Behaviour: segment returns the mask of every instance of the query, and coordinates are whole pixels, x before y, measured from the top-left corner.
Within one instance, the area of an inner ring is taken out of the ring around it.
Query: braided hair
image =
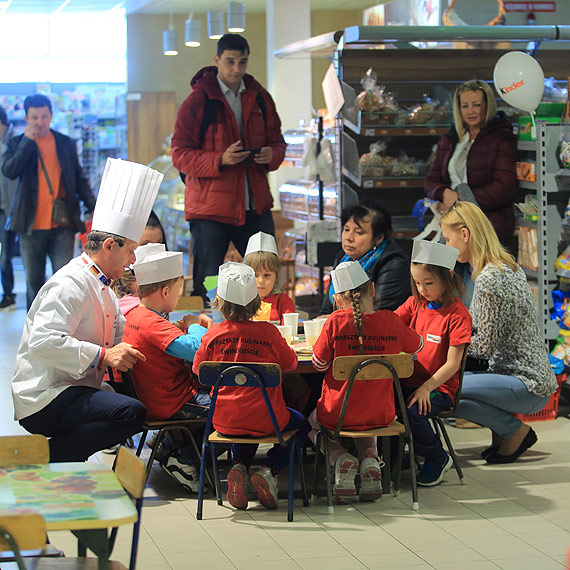
[[[364,354],[363,339],[363,312],[370,312],[372,309],[372,303],[367,294],[372,285],[369,280],[358,287],[354,289],[335,294],[347,301],[350,301],[353,313],[354,323],[359,343],[359,354]]]

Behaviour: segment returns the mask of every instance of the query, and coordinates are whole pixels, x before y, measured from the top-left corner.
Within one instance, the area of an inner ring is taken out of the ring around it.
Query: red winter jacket
[[[515,226],[514,205],[514,197],[517,186],[516,179],[516,163],[517,159],[516,140],[512,131],[512,125],[503,113],[499,112],[479,133],[472,145],[467,157],[467,183],[480,207],[490,220],[499,238],[509,238],[513,236]],[[450,177],[448,171],[448,165],[459,138],[453,126],[442,138],[437,147],[435,159],[426,178],[425,190],[428,197],[442,202],[443,190],[450,187]]]
[[[281,134],[281,123],[271,96],[250,74],[243,76],[246,89],[241,95],[243,130],[243,148],[273,147],[273,157],[268,165],[259,165],[253,162],[221,167],[222,156],[227,147],[241,138],[235,117],[218,84],[216,67],[210,66],[201,69],[191,80],[192,92],[179,108],[172,141],[172,155],[174,166],[186,175],[185,206],[185,219],[208,219],[238,226],[245,224],[245,201],[244,194],[246,167],[251,192],[254,198],[257,213],[261,214],[271,209],[273,203],[266,172],[276,170],[284,159],[286,144]],[[206,96],[215,102],[215,113],[200,145],[200,130],[205,106]],[[265,118],[256,98],[259,92],[264,99],[266,111]]]

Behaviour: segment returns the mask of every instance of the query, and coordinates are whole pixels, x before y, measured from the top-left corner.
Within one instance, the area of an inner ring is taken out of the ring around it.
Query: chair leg
[[[301,484],[303,500],[303,506],[308,508],[309,502],[304,472],[303,457],[303,451],[299,443],[296,444],[297,458],[298,465],[299,467]]]
[[[384,463],[384,467],[381,468],[382,474],[382,490],[384,495],[389,494],[390,492],[390,484],[392,476],[391,458],[390,441],[390,437],[382,437],[382,459]]]
[[[186,431],[189,437],[191,444],[192,445],[197,457],[201,457],[200,451],[198,447],[195,439],[191,429],[187,427],[183,427],[182,430]],[[207,468],[205,474],[210,488],[214,489],[214,483]]]
[[[215,486],[218,506],[223,504],[222,497],[219,470],[215,448],[215,444],[211,443],[209,445],[211,453],[212,462],[214,473]]]
[[[159,431],[154,444],[151,449],[151,453],[146,466],[146,480],[148,480],[149,475],[157,453],[159,447],[164,437],[167,430],[163,428],[159,430]],[[142,445],[144,445],[144,438],[141,438],[141,442],[139,444],[139,449],[136,451],[139,455],[142,450]]]
[[[129,570],[135,570],[136,566],[136,562],[138,550],[139,537],[140,531],[140,525],[143,497],[136,499],[136,507],[138,515],[138,518],[133,527],[133,533],[131,551],[129,566]]]
[[[289,460],[288,483],[288,513],[287,518],[288,522],[293,522],[293,511],[294,489],[294,471],[295,449],[296,446],[295,441],[291,441],[289,445]]]
[[[461,485],[465,484],[464,477],[462,470],[459,464],[459,462],[443,421],[441,418],[433,418],[435,425],[440,428],[447,446],[449,452],[452,458],[455,469],[459,478]]]
[[[148,430],[143,430],[141,433],[139,444],[136,450],[136,456],[140,458],[148,432]]]
[[[412,496],[413,502],[412,506],[413,510],[419,510],[419,503],[417,486],[416,475],[416,471],[412,466],[411,470],[412,488]],[[415,456],[413,441],[413,438],[410,433],[408,440],[408,445],[410,456],[411,462]]]
[[[322,445],[322,441],[323,435],[321,431],[317,432],[316,442],[315,459],[313,473],[313,489],[311,497],[311,501],[316,501],[318,492],[319,461],[321,454]]]
[[[329,441],[327,435],[323,433],[323,442],[325,461],[325,477],[327,490],[327,494],[328,514],[334,514],[334,510],[332,496],[332,485],[330,469],[330,462]]]
[[[197,520],[202,520],[203,510],[203,489],[205,466],[207,453],[206,446],[203,442],[202,448],[200,468],[199,488],[198,497],[197,514],[196,516]]]
[[[404,452],[405,444],[405,440],[403,434],[398,437],[398,450],[396,460],[395,470],[394,477],[394,488],[393,495],[397,497],[400,491],[401,478],[402,462]]]

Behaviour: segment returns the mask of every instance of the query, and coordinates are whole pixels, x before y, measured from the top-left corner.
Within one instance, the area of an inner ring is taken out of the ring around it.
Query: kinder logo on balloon
[[[494,69],[494,83],[498,92],[502,99],[512,106],[530,113],[534,112],[542,97],[544,90],[544,76],[542,68],[536,60],[526,53],[515,51],[503,55],[497,62]]]
[[[501,87],[499,91],[501,95],[508,94],[508,93],[513,91],[518,88],[521,87],[525,84],[524,80],[517,83],[513,83],[511,86],[507,87]]]

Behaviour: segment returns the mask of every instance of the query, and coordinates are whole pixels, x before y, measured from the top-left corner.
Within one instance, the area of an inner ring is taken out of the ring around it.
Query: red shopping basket
[[[566,373],[555,375],[558,382],[558,388],[556,392],[551,395],[547,404],[542,410],[533,414],[515,414],[515,416],[524,422],[543,421],[555,420],[557,416],[562,383],[566,381]]]

